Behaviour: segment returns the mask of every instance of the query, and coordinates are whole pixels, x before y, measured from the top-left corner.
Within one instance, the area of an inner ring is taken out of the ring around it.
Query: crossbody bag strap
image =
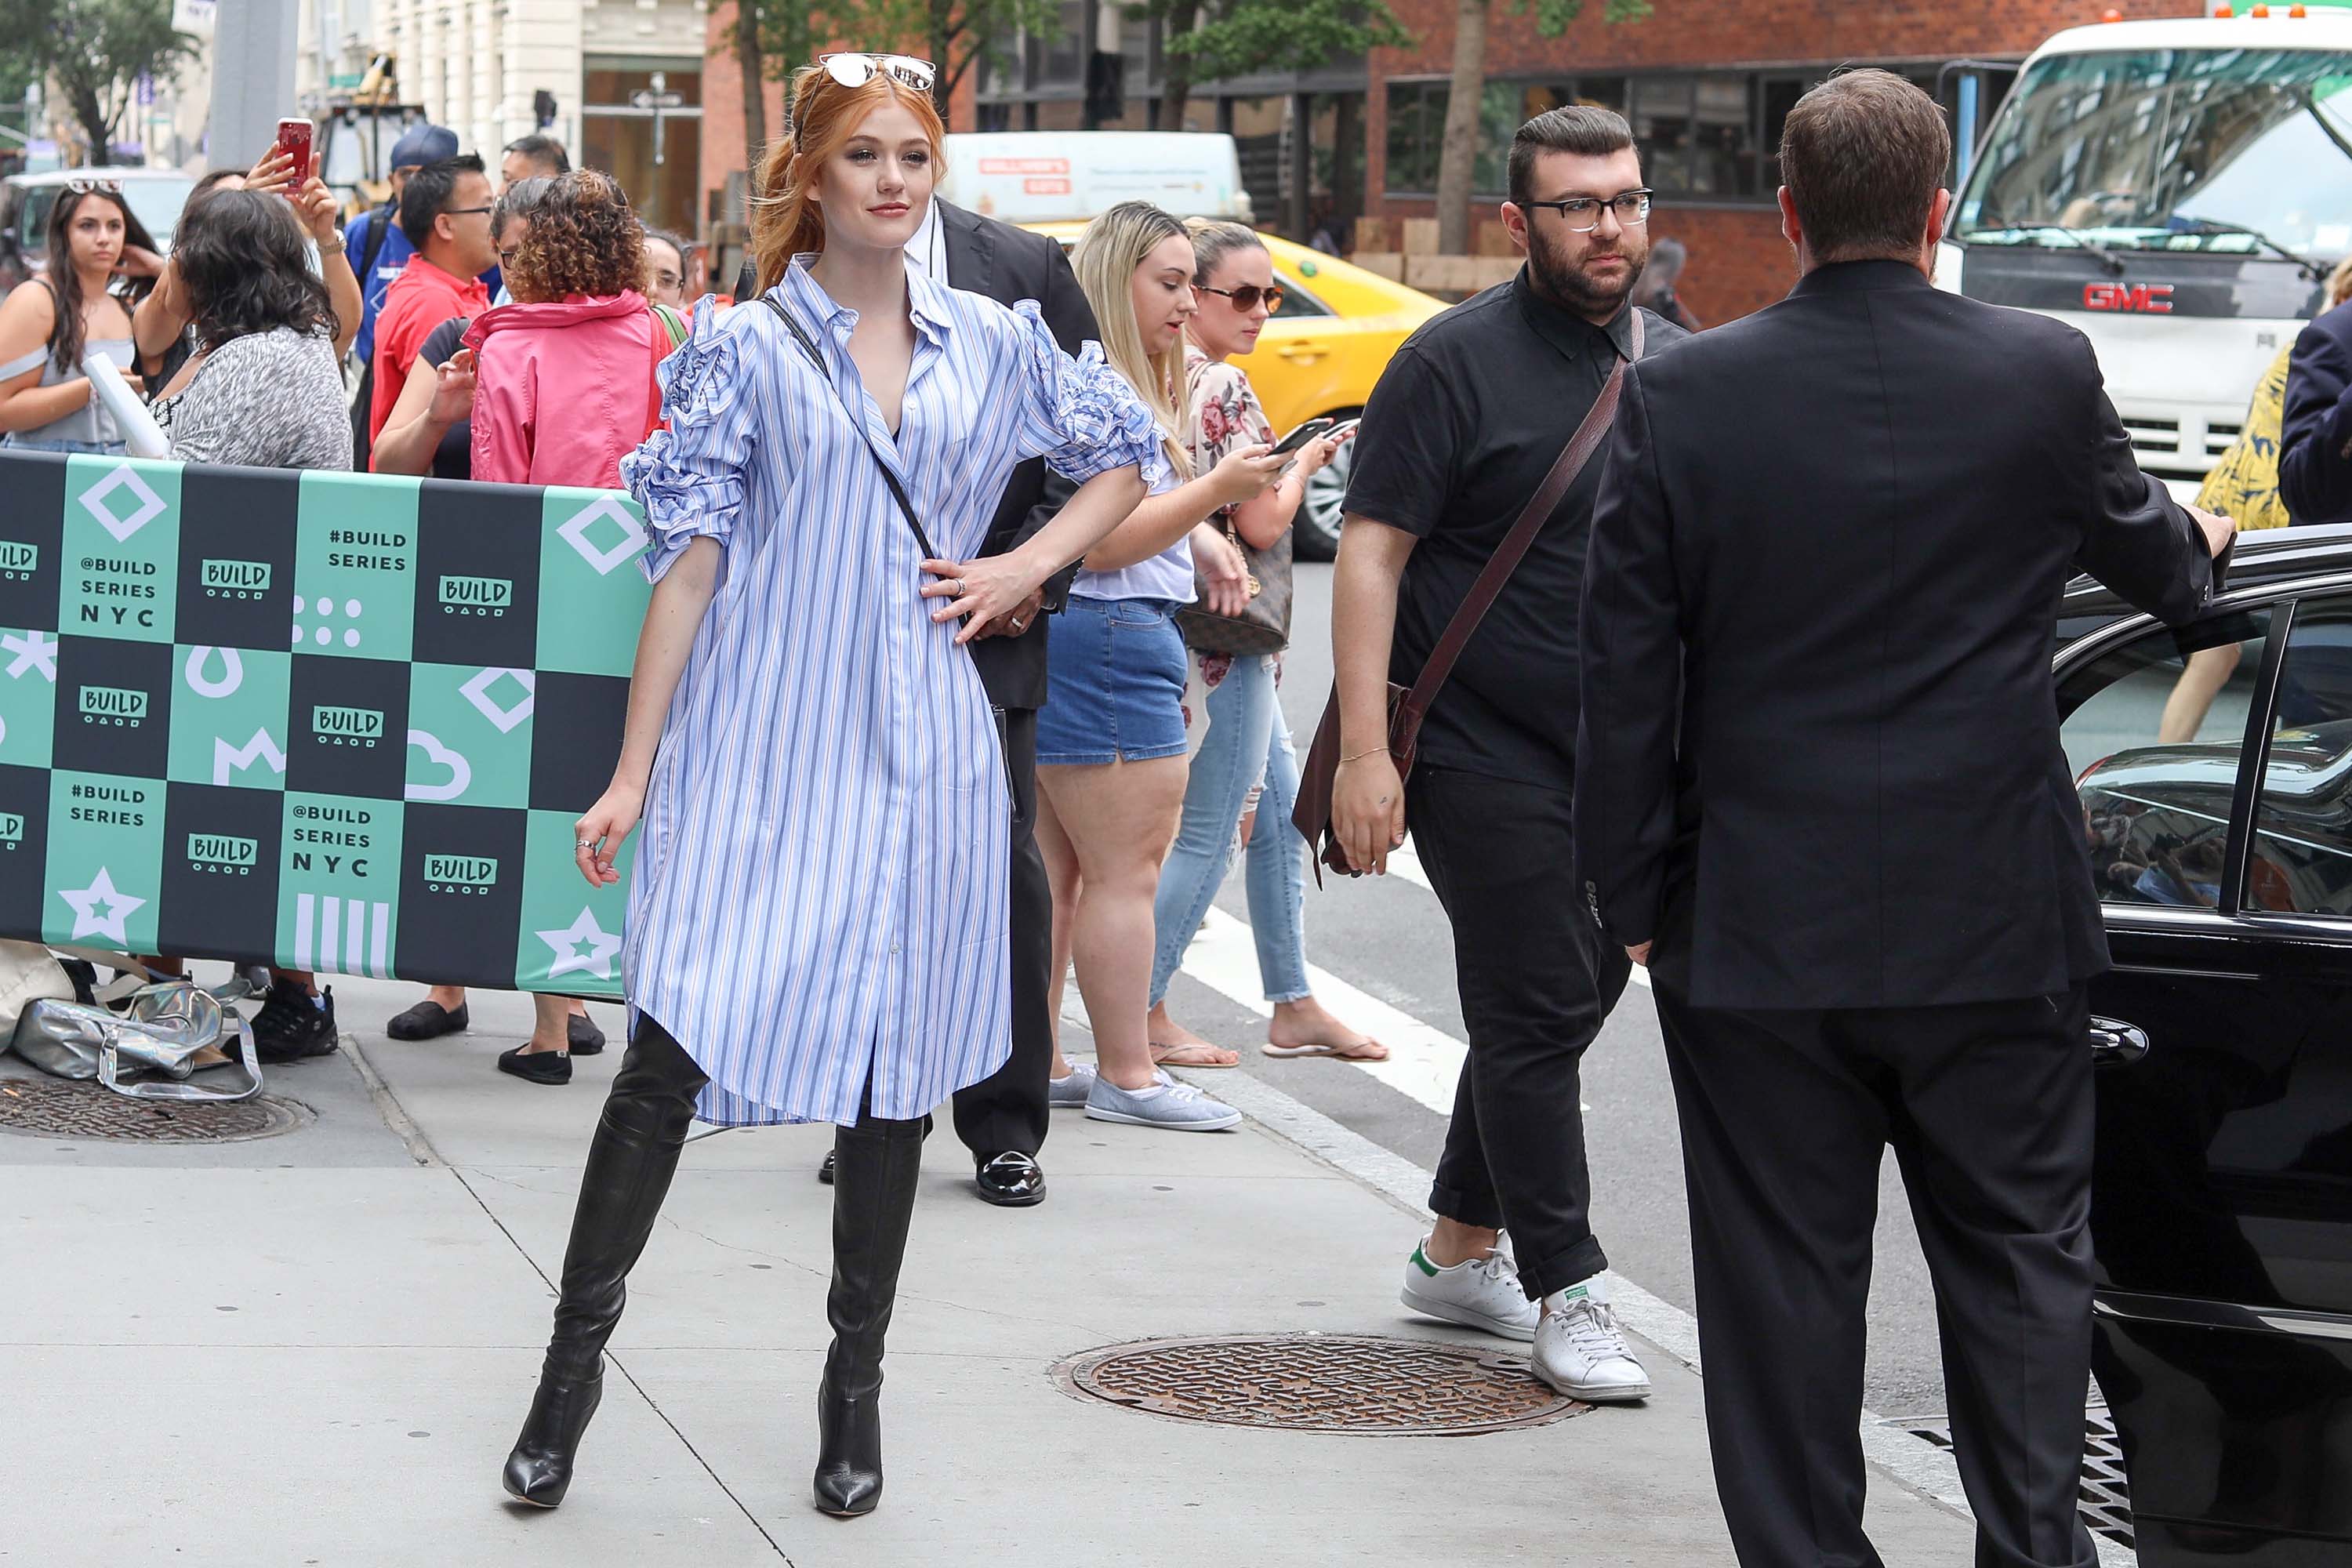
[[[1620,359],[1612,367],[1598,396],[1505,539],[1482,571],[1447,626],[1411,689],[1410,703],[1415,711],[1424,713],[1449,676],[1454,665],[1550,515],[1606,437],[1620,400],[1628,361]],[[1641,311],[1634,310],[1631,324],[1631,359],[1641,358],[1644,335]]]
[[[761,296],[761,300],[791,331],[803,351],[835,395],[866,445],[892,496],[915,537],[925,560],[940,559],[917,515],[910,500],[894,470],[875,446],[856,411],[851,408],[833,382],[823,354],[813,339],[784,306],[771,294]]]

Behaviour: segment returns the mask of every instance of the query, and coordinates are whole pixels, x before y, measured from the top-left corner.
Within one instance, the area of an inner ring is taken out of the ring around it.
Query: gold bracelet
[[[1351,754],[1342,756],[1339,760],[1339,766],[1389,750],[1384,744]]]

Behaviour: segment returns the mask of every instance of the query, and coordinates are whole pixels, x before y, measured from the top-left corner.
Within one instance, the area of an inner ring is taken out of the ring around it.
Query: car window
[[[2305,600],[2298,604],[2281,668],[2270,749],[2255,814],[2255,835],[2249,859],[2246,909],[2352,918],[2352,597]]]
[[[1275,313],[1275,319],[1328,317],[1333,314],[1330,309],[1308,291],[1296,277],[1285,275],[1279,279],[1284,289],[1284,300]]]
[[[2220,903],[2232,799],[2269,611],[2226,616],[2180,631],[2158,629],[2108,651],[2066,675],[2058,690],[2063,742],[2076,784],[2095,883],[2104,902],[2212,908]]]

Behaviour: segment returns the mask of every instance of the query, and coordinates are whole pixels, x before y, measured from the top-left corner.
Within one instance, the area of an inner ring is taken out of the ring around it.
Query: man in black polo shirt
[[[1410,817],[1419,855],[1452,922],[1469,1052],[1430,1201],[1437,1224],[1407,1263],[1402,1300],[1418,1312],[1535,1343],[1535,1370],[1560,1391],[1586,1400],[1640,1400],[1650,1384],[1611,1320],[1601,1249],[1591,1232],[1579,1094],[1580,1058],[1626,983],[1630,965],[1578,906],[1571,864],[1570,795],[1578,721],[1577,619],[1585,550],[1600,475],[1596,461],[1571,484],[1467,647],[1426,717],[1411,784]],[[1528,259],[1516,278],[1432,320],[1405,342],[1376,387],[1360,428],[1334,591],[1334,642],[1344,740],[1332,816],[1353,864],[1379,868],[1404,835],[1408,799],[1385,748],[1385,686],[1412,683],[1455,610],[1633,344],[1631,289],[1647,258],[1647,196],[1629,126],[1616,113],[1580,106],[1549,111],[1522,125],[1510,148],[1505,223]],[[1647,353],[1686,335],[1644,311]]]

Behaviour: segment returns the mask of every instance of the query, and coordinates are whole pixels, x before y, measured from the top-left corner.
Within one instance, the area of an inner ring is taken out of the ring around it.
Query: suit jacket
[[[1059,243],[941,201],[939,205],[949,286],[1012,305],[1022,299],[1038,300],[1044,319],[1065,352],[1076,354],[1099,330]],[[1042,708],[1047,693],[1046,616],[1041,613],[1023,637],[1000,636],[970,644],[992,703],[1009,710]],[[992,556],[1016,547],[1048,524],[1076,488],[1035,458],[1015,468],[980,554]],[[1076,568],[1075,562],[1047,584],[1045,609],[1059,612]]]
[[[2053,994],[2106,966],[2079,800],[2060,742],[2051,665],[2056,609],[2069,576],[2086,570],[2138,606],[2179,624],[2207,607],[2220,574],[2192,519],[2137,468],[2085,338],[2062,322],[1940,292],[1902,262],[1855,262],[1818,268],[1782,302],[1630,370],[1593,521],[1580,626],[1582,712],[1574,805],[1579,875],[1594,918],[1628,946],[1666,932],[1695,1005],[1747,1009],[1914,1006]]]
[[[2352,521],[2352,307],[2336,307],[2305,325],[2292,350],[2282,420],[2277,467],[2279,493],[2293,523]]]

